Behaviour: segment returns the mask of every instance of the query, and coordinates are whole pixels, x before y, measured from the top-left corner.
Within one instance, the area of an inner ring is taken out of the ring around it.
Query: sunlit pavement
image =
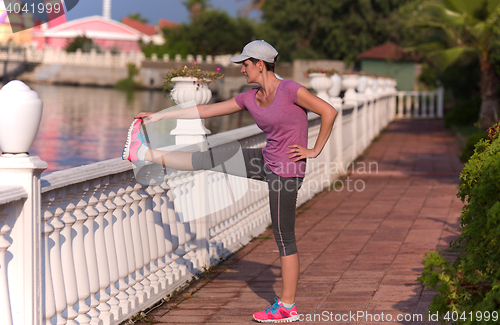
[[[354,173],[336,184],[336,188],[323,192],[300,208],[296,222],[296,230],[301,267],[296,304],[304,324],[439,324],[426,321],[428,306],[435,292],[424,290],[417,278],[422,272],[424,254],[432,250],[448,248],[448,243],[458,235],[458,218],[463,205],[456,196],[459,174],[463,166],[457,157],[459,149],[454,137],[445,129],[443,120],[400,120],[392,123],[355,163]],[[154,310],[147,315],[149,321],[155,320],[160,324],[181,323],[196,324],[201,323],[220,324],[224,323],[253,324],[252,313],[268,307],[281,292],[280,261],[271,230],[267,231],[213,270],[207,280],[198,281],[180,295],[188,299],[179,298]],[[403,316],[414,321],[396,321]],[[371,161],[371,171],[368,175],[368,165]]]

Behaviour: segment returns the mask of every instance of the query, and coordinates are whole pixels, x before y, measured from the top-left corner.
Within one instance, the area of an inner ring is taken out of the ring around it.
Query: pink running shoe
[[[299,317],[298,312],[295,305],[289,309],[283,306],[283,303],[278,299],[280,298],[275,297],[275,303],[271,306],[263,311],[259,312],[253,314],[253,319],[258,322],[265,323],[270,323],[293,322],[298,321]]]
[[[128,160],[132,162],[137,161],[143,161],[146,153],[149,148],[141,132],[142,119],[134,119],[129,129],[127,136],[127,140],[122,153],[122,160]]]

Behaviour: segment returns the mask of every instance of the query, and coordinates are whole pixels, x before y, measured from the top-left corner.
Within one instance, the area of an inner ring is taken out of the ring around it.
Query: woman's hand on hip
[[[289,148],[291,149],[286,152],[288,154],[293,154],[289,156],[289,158],[294,160],[292,161],[296,162],[303,159],[312,158],[316,158],[318,155],[314,149],[308,149],[303,147],[299,145],[290,145]]]

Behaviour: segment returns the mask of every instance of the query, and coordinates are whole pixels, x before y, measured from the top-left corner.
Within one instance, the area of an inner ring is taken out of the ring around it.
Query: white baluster
[[[55,197],[48,208],[52,217],[49,221],[54,230],[49,235],[49,241],[53,242],[52,248],[49,247],[49,255],[51,274],[53,280],[52,282],[54,293],[54,298],[56,310],[56,324],[60,325],[62,324],[66,324],[66,321],[62,314],[67,307],[65,288],[62,265],[60,239],[60,233],[64,225],[58,218],[65,212],[60,206],[65,194],[58,190],[54,192]]]
[[[164,235],[159,238],[162,238],[164,243],[158,242],[160,255],[163,257],[163,270],[165,273],[165,277],[167,281],[167,285],[172,285],[174,282],[174,275],[171,267],[172,259],[168,256],[173,250],[171,230],[168,214],[169,214],[169,209],[173,210],[173,202],[170,202],[166,193],[171,190],[165,181],[160,184],[163,191],[161,198],[161,218],[162,230]]]
[[[404,116],[404,100],[403,102],[404,96],[404,92],[398,92],[398,118],[403,118]]]
[[[186,251],[185,260],[189,261],[190,267],[190,272],[194,273],[194,269],[197,267],[196,252],[195,254],[196,245],[194,242],[196,234],[193,227],[194,225],[193,218],[191,217],[186,223],[186,234],[187,232],[186,241]],[[188,213],[189,216],[196,216],[195,215],[194,207],[196,198],[194,196],[194,182],[195,180],[193,171],[186,174],[185,186],[187,194],[186,198]],[[205,186],[205,184],[200,184],[200,186]]]
[[[134,252],[135,262],[135,282],[134,288],[136,291],[136,295],[138,299],[140,304],[146,301],[148,294],[145,290],[144,286],[142,282],[144,278],[142,270],[145,266],[144,262],[142,242],[140,226],[139,220],[140,216],[139,207],[139,203],[142,199],[142,196],[138,192],[142,187],[138,182],[133,185],[133,191],[130,196],[134,201],[130,207],[130,220]]]
[[[72,227],[76,220],[70,213],[75,209],[75,205],[71,201],[75,190],[74,185],[66,189],[61,189],[61,196],[64,197],[63,202],[60,204],[64,211],[60,219],[64,226],[61,231],[62,240],[61,247],[61,257],[65,290],[67,307],[66,312],[67,324],[77,324],[73,321],[78,315],[77,311],[73,308],[78,301],[78,296],[75,270],[73,257],[72,240]]]
[[[0,208],[0,292],[0,318],[1,324],[12,325],[12,319],[10,299],[8,287],[7,276],[7,268],[6,253],[7,249],[11,246],[11,242],[4,237],[11,231],[11,227],[4,223],[9,214],[6,210],[6,205],[2,205]]]
[[[77,219],[73,226],[73,229],[76,233],[75,238],[73,240],[73,253],[75,269],[78,298],[78,316],[75,320],[80,324],[90,324],[90,317],[86,315],[90,310],[90,306],[86,304],[86,299],[90,297],[90,289],[89,276],[87,268],[86,254],[84,244],[84,237],[83,224],[87,219],[87,215],[81,211],[87,206],[88,197],[86,197],[89,187],[89,183],[85,182],[76,186],[75,197],[75,209],[72,215]]]
[[[41,241],[42,261],[42,293],[44,297],[42,300],[42,311],[44,323],[48,325],[51,324],[51,319],[56,313],[55,298],[50,265],[49,250],[49,235],[54,229],[48,222],[54,215],[47,209],[50,203],[50,199],[54,197],[54,192],[50,192],[43,196],[42,205],[41,209],[42,213],[41,232],[42,236]],[[1,223],[1,216],[0,221]]]
[[[180,202],[180,209],[176,205],[176,220],[178,243],[178,247],[174,252],[176,256],[175,261],[179,267],[182,276],[187,275],[188,270],[188,266],[186,265],[186,261],[183,257],[186,253],[183,247],[186,242],[185,228],[183,224],[179,215],[179,210],[183,215],[186,211],[184,201],[182,188],[183,180],[183,174],[186,172],[178,172],[176,176],[173,177],[172,182],[173,184],[175,203]],[[171,257],[174,259],[174,256]]]
[[[179,257],[175,254],[175,250],[179,247],[178,231],[174,203],[174,196],[171,188],[167,191],[166,196],[168,207],[167,212],[168,224],[170,232],[170,241],[166,241],[167,252],[170,251],[169,258],[172,261],[168,265],[172,269],[172,273],[175,278],[175,281],[178,281],[181,277],[182,271],[176,261]],[[169,250],[169,242],[170,242],[171,249]],[[169,184],[169,182],[166,183]]]
[[[137,293],[135,288],[136,284],[135,274],[136,270],[136,263],[134,251],[134,245],[132,233],[131,222],[131,204],[134,203],[134,199],[131,197],[131,193],[135,190],[129,180],[133,177],[133,172],[128,172],[126,177],[129,181],[124,185],[125,189],[125,193],[121,198],[126,202],[123,208],[124,214],[123,223],[124,235],[126,239],[125,243],[127,255],[128,285],[129,286],[126,292],[129,296],[129,300],[132,308],[136,308],[139,304]]]
[[[109,302],[111,298],[107,291],[110,284],[110,277],[108,259],[106,251],[106,243],[104,231],[104,216],[108,210],[104,204],[108,198],[106,194],[104,193],[109,183],[109,177],[100,178],[100,186],[96,192],[95,196],[98,202],[94,208],[99,212],[95,219],[96,230],[95,231],[95,243],[99,280],[99,286],[100,288],[98,297],[99,303],[97,308],[100,313],[100,319],[102,319],[105,325],[111,324],[114,319]]]
[[[111,182],[106,188],[104,193],[108,197],[104,204],[107,210],[104,216],[104,228],[105,250],[106,251],[109,269],[109,289],[110,297],[109,304],[111,307],[111,312],[116,320],[122,317],[122,310],[120,306],[120,300],[116,297],[120,293],[116,285],[119,279],[119,274],[113,228],[114,210],[118,207],[113,202],[117,194],[115,191],[114,184]]]
[[[419,99],[420,97],[418,92],[416,91],[412,92],[412,93],[414,97],[414,115],[413,113],[414,118],[416,118],[420,117],[419,106]]]
[[[115,189],[116,195],[112,202],[116,205],[116,208],[113,212],[114,219],[113,228],[113,236],[115,244],[115,252],[117,257],[118,277],[118,288],[119,292],[117,296],[120,302],[120,306],[124,314],[128,314],[130,311],[130,305],[129,296],[126,292],[129,286],[125,281],[125,279],[128,275],[128,265],[126,248],[123,223],[124,213],[123,208],[127,202],[122,197],[125,193],[125,183],[122,181],[125,175],[123,174],[113,176],[113,182]]]
[[[435,116],[435,98],[436,92],[430,92],[429,97],[429,112],[430,112],[429,116],[430,118],[434,118]]]
[[[154,203],[153,198],[157,193],[153,190],[153,186],[148,186],[146,189],[148,196],[146,203],[146,218],[147,242],[149,249],[150,254],[149,257],[149,268],[150,274],[148,277],[151,282],[151,286],[154,290],[154,293],[158,293],[160,289],[160,284],[159,279],[156,273],[158,269],[156,262],[158,258],[158,249],[155,226],[155,218],[153,208]]]
[[[141,283],[143,284],[144,290],[147,294],[147,298],[151,297],[152,295],[156,293],[154,288],[151,284],[150,277],[151,271],[150,273],[149,265],[151,260],[151,256],[149,244],[149,236],[148,232],[146,211],[147,207],[147,201],[149,196],[143,187],[137,192],[141,197],[139,204],[139,227],[141,236],[143,253],[142,255],[143,259],[143,264],[142,271],[143,279]]]
[[[85,253],[88,271],[90,295],[90,305],[89,303],[90,310],[88,314],[91,318],[91,324],[96,325],[102,324],[102,320],[99,318],[100,314],[97,308],[99,304],[99,301],[96,296],[100,289],[98,266],[97,259],[95,241],[95,226],[94,228],[95,219],[100,213],[93,207],[99,202],[96,196],[100,184],[100,180],[94,180],[89,182],[90,189],[87,194],[83,199],[87,204],[83,211],[87,216],[83,226],[87,229],[84,240]]]
[[[437,117],[439,118],[443,118],[443,105],[444,93],[444,89],[441,85],[438,89],[437,94]]]
[[[405,117],[407,118],[411,118],[411,114],[412,100],[411,92],[406,92],[406,108]]]
[[[422,113],[421,117],[424,118],[428,117],[427,116],[427,98],[428,92],[424,91],[423,93],[422,91]]]
[[[155,193],[153,199],[153,212],[154,222],[153,224],[155,231],[156,236],[157,256],[156,262],[158,270],[156,274],[163,290],[167,289],[167,281],[166,274],[164,270],[166,265],[162,258],[166,255],[165,244],[165,235],[163,226],[162,213],[162,195],[164,191],[161,186],[153,186],[152,189]]]

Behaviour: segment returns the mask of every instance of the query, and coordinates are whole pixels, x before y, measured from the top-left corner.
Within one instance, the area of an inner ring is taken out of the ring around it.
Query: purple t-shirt
[[[306,162],[305,159],[297,162],[293,161],[286,152],[291,149],[288,146],[296,144],[306,148],[308,140],[308,127],[307,110],[297,105],[297,92],[301,85],[291,80],[282,80],[278,86],[273,102],[266,108],[261,108],[257,103],[255,97],[259,88],[255,88],[240,94],[235,97],[236,102],[240,108],[248,110],[251,114],[259,128],[265,133],[267,142],[263,152],[264,160],[267,167],[276,174],[283,177],[305,177]]]

